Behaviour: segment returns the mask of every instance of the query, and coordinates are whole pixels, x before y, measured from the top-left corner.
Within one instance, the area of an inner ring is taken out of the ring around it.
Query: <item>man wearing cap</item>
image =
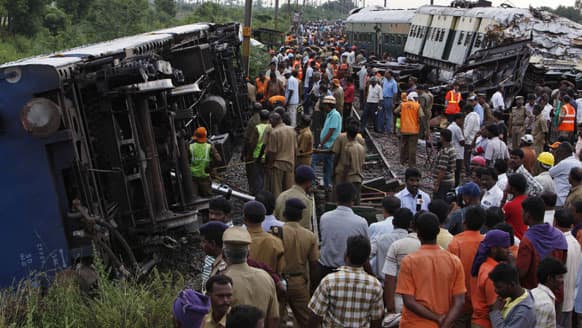
[[[335,108],[335,98],[332,96],[325,96],[322,101],[321,107],[326,114],[324,125],[320,133],[320,141],[313,156],[312,163],[312,167],[315,168],[321,160],[323,163],[324,186],[328,191],[331,187],[333,172],[333,154],[331,151],[332,146],[336,139],[341,134],[342,119],[340,114]]]
[[[476,96],[472,96],[468,98],[469,102],[469,103],[472,107],[474,112],[478,115],[479,119],[479,125],[481,125],[483,124],[485,119],[484,115],[484,111],[482,107],[479,103]]]
[[[494,229],[488,231],[484,238],[479,244],[476,255],[472,264],[470,273],[473,284],[471,291],[471,304],[473,309],[471,321],[472,325],[478,328],[491,328],[491,322],[489,318],[490,309],[497,300],[498,296],[496,293],[494,284],[489,278],[489,274],[500,262],[508,260],[510,255],[509,249],[510,243],[510,234],[504,231]]]
[[[564,205],[565,202],[570,190],[569,175],[572,168],[578,167],[582,167],[582,163],[577,159],[573,153],[573,146],[568,142],[563,142],[559,144],[554,152],[555,164],[549,171],[550,175],[554,180],[555,187],[558,198],[556,203],[556,207],[560,207]]]
[[[366,99],[361,120],[361,128],[362,134],[367,127],[369,119],[371,116],[376,132],[379,132],[379,127],[375,124],[377,123],[376,116],[377,111],[379,110],[380,102],[382,99],[382,87],[377,83],[377,79],[374,77],[369,78],[369,84],[364,99]]]
[[[285,97],[287,100],[287,110],[291,118],[291,126],[296,128],[297,114],[297,108],[299,104],[299,82],[297,78],[298,71],[292,70],[294,71],[286,71],[285,74],[287,80]]]
[[[208,297],[198,292],[191,289],[185,289],[180,292],[174,301],[173,305],[174,325],[179,328],[198,328],[202,325],[204,316],[209,312],[210,306],[210,301]]]
[[[316,227],[312,222],[313,210],[313,199],[311,194],[312,190],[312,181],[316,178],[314,170],[310,166],[300,165],[295,169],[295,184],[290,188],[280,194],[276,201],[274,215],[279,218],[284,218],[285,202],[289,199],[294,198],[298,199],[307,207],[301,212],[302,216],[299,222],[300,225],[308,230],[316,232],[316,238],[318,233]]]
[[[263,147],[264,136],[268,125],[269,116],[270,112],[267,110],[260,110],[260,114],[259,121],[249,133],[249,137],[248,142],[245,147],[246,157],[246,161],[251,163],[246,164],[247,170],[247,176],[249,187],[249,192],[253,195],[264,189],[264,161],[265,159]],[[249,127],[251,123],[249,120]]]
[[[299,327],[308,327],[309,313],[307,306],[310,298],[310,290],[313,291],[317,285],[318,277],[318,271],[319,250],[316,236],[310,231],[301,226],[299,222],[302,217],[302,212],[306,210],[305,204],[299,198],[290,198],[285,203],[284,218],[287,221],[282,228],[281,238],[285,249],[285,257],[286,265],[283,275],[287,280],[288,284],[287,295],[288,302],[293,312]]]
[[[456,210],[450,214],[448,221],[445,225],[447,229],[452,235],[456,235],[464,231],[464,227],[465,217],[468,209],[472,206],[480,206],[480,202],[481,192],[479,186],[474,182],[468,182],[459,188],[458,191],[463,201],[464,206],[461,208]]]
[[[533,142],[534,140],[532,134],[526,134],[521,138],[520,147],[524,154],[523,159],[523,165],[528,172],[534,173],[535,165],[537,154],[533,146]]]
[[[520,96],[515,97],[516,106],[512,108],[509,121],[509,130],[511,134],[511,141],[512,149],[517,149],[521,138],[526,131],[525,129],[525,125],[532,115],[527,111],[523,105],[524,101],[524,97]]]
[[[232,279],[233,283],[233,299],[232,306],[241,304],[254,306],[260,309],[266,315],[265,324],[265,328],[274,328],[278,327],[279,319],[279,305],[275,285],[272,278],[266,271],[250,267],[247,263],[247,258],[249,254],[249,246],[251,243],[251,236],[244,227],[236,226],[226,230],[223,235],[223,252],[228,266],[224,274]]]
[[[273,193],[277,197],[282,191],[291,187],[293,179],[293,170],[295,166],[296,151],[297,147],[296,134],[294,129],[281,122],[281,116],[277,113],[270,113],[269,120],[272,128],[269,133],[265,133],[264,139],[266,156],[265,170],[266,174],[265,189]]]
[[[537,160],[541,172],[534,178],[541,184],[543,188],[543,192],[550,192],[555,194],[555,187],[553,179],[550,175],[549,170],[553,167],[554,163],[554,157],[551,153],[547,152],[543,152],[538,155]]]
[[[266,209],[262,203],[253,200],[246,203],[243,207],[243,221],[251,237],[251,242],[249,252],[249,258],[253,260],[267,264],[272,269],[277,273],[281,273],[285,267],[284,249],[281,240],[269,233],[265,232],[261,224],[264,220],[266,213]]]
[[[400,164],[412,167],[416,167],[416,158],[418,138],[419,137],[421,121],[424,116],[424,113],[417,101],[418,95],[415,91],[408,95],[404,91],[401,95],[402,101],[394,110],[394,114],[400,116],[400,130],[402,137],[401,136],[400,155]]]
[[[223,233],[229,226],[220,221],[210,221],[201,226],[199,230],[202,237],[201,247],[206,255],[204,259],[204,264],[201,275],[201,283],[202,291],[205,292],[205,285],[207,280],[211,277],[225,270],[226,268],[226,263],[222,255],[223,241]]]
[[[190,170],[192,175],[193,187],[193,193],[198,196],[207,197],[212,195],[210,172],[212,164],[221,162],[221,158],[220,155],[214,146],[207,142],[207,133],[206,128],[200,127],[195,130],[193,138],[194,142],[189,145],[190,161]]]
[[[392,133],[393,123],[393,107],[394,103],[393,101],[394,97],[397,97],[398,91],[398,85],[392,75],[392,71],[386,70],[382,84],[383,107],[382,108],[378,115],[376,129],[381,133]]]

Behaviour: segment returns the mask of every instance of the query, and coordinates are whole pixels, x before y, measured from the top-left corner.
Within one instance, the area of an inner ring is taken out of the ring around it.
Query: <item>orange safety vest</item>
[[[445,114],[456,114],[460,112],[460,108],[459,104],[462,99],[461,93],[460,92],[456,92],[453,90],[451,90],[447,92],[445,99],[448,102],[446,107]],[[457,95],[456,100],[455,98],[455,94]]]
[[[567,103],[562,106],[562,110],[565,110],[565,115],[562,122],[558,127],[558,131],[573,132],[575,129],[575,110],[573,106],[569,103]]]
[[[269,78],[265,78],[265,79],[262,83],[259,78],[256,78],[255,83],[256,81],[256,90],[257,94],[260,93],[263,95],[263,99],[266,94],[267,89],[267,85],[269,81]],[[258,100],[260,101],[259,98]]]
[[[406,101],[401,103],[400,120],[400,129],[402,134],[410,134],[408,135],[418,134],[420,130],[419,121],[419,114],[418,114],[420,106],[419,102],[410,101]]]
[[[293,67],[298,73],[298,78],[299,80],[303,80],[303,71],[302,67],[301,62],[300,60],[295,60],[293,66]]]

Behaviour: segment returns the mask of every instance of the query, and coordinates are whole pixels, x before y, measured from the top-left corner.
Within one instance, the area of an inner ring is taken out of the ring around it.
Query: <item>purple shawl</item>
[[[175,319],[181,324],[181,327],[188,328],[197,328],[201,327],[202,321],[205,315],[209,312],[210,306],[210,302],[208,297],[200,293],[190,289],[186,289],[181,291],[175,300],[173,306],[173,311]]]
[[[477,276],[481,265],[484,263],[488,256],[489,250],[493,247],[510,247],[510,237],[509,233],[501,230],[494,229],[487,232],[484,239],[480,243],[472,265],[471,270],[471,275],[475,277]]]
[[[530,227],[526,232],[524,236],[530,241],[536,250],[540,260],[545,258],[554,250],[567,250],[567,242],[563,233],[549,224],[546,223],[542,224],[537,224]]]

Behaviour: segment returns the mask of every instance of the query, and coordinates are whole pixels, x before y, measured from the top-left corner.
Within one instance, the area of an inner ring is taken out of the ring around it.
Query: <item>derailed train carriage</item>
[[[0,286],[6,286],[34,272],[52,273],[72,265],[78,260],[91,256],[93,244],[106,253],[116,269],[137,272],[148,267],[154,260],[156,249],[177,242],[168,235],[172,230],[188,228],[197,221],[197,210],[205,205],[192,192],[188,147],[193,130],[200,125],[206,126],[212,134],[239,133],[246,119],[248,100],[241,67],[239,25],[234,23],[224,25],[196,24],[177,27],[86,46],[55,54],[0,65],[0,148],[2,152],[0,177],[3,185],[0,195],[0,204],[4,225],[0,231],[2,267],[0,271]]]

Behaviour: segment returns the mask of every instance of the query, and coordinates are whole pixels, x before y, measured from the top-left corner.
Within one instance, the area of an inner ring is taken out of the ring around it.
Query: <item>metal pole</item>
[[[386,9],[387,5],[387,0],[384,0],[384,6]],[[432,1],[433,0],[431,0],[431,1]]]
[[[243,47],[242,51],[243,65],[244,72],[247,77],[249,75],[250,51],[251,26],[252,14],[252,0],[245,0],[245,13],[243,31]]]
[[[275,19],[274,25],[274,29],[277,30],[278,20],[278,14],[279,4],[279,0],[275,0],[275,4],[274,21]]]

